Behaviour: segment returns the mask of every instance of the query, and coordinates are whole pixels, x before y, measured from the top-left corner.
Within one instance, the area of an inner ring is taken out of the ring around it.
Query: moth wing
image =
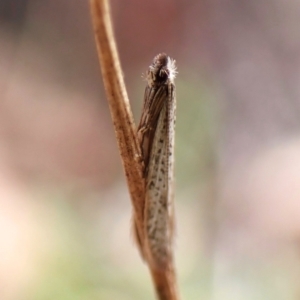
[[[145,90],[145,101],[143,111],[138,128],[137,134],[141,146],[142,154],[145,166],[144,175],[146,176],[150,156],[151,148],[153,144],[154,135],[155,133],[158,119],[166,98],[168,91],[166,87],[162,86],[158,88],[150,87],[152,86],[147,86]]]
[[[174,226],[174,203],[173,199],[174,195],[173,188],[174,166],[174,146],[176,101],[175,94],[175,87],[171,82],[167,87],[168,95],[165,99],[164,104],[159,115],[150,153],[150,157],[148,167],[148,171],[146,179],[146,198],[145,205],[146,235],[151,259],[158,267],[163,268],[170,257],[172,252],[170,248],[172,246]]]
[[[168,193],[168,157],[167,153],[168,149],[166,134],[167,136],[167,102],[163,107],[160,113],[154,137],[149,161],[147,177],[146,196],[145,206],[146,234],[151,259],[157,266],[163,266],[167,260],[169,252],[169,244],[170,240],[169,233]]]

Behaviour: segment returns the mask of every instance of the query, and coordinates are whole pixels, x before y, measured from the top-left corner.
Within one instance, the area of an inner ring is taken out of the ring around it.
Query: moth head
[[[176,71],[175,61],[168,56],[164,53],[162,53],[155,56],[155,57],[152,64],[149,68],[147,77],[149,85],[160,85],[167,84],[174,81],[177,72]]]

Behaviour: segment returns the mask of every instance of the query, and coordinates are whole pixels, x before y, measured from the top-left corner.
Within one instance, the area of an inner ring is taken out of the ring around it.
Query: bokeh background
[[[163,1],[113,0],[111,4],[115,31],[126,83],[135,118],[139,120],[145,83],[142,77],[156,53],[165,52],[176,59],[179,73],[177,79],[176,192],[177,229],[175,246],[179,285],[183,299],[243,300],[278,299],[299,299],[300,257],[300,35],[300,2],[290,0],[213,0]],[[134,246],[131,230],[131,211],[130,202],[104,91],[93,37],[88,0],[1,0],[0,7],[0,300],[102,300],[155,299],[150,277]]]

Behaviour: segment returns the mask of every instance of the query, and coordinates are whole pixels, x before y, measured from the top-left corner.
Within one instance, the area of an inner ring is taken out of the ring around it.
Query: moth
[[[147,84],[144,96],[144,103],[141,117],[137,132],[138,140],[140,144],[143,162],[144,166],[143,171],[143,176],[145,180],[144,224],[144,237],[145,241],[139,241],[142,245],[144,256],[152,264],[159,268],[164,268],[168,260],[170,260],[172,255],[171,247],[172,245],[173,221],[173,191],[174,157],[175,114],[176,108],[176,100],[174,80],[177,72],[176,71],[175,61],[163,53],[157,55],[150,66],[147,73]]]

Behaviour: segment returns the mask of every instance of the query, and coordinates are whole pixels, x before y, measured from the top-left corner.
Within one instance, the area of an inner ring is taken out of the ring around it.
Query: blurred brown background
[[[145,83],[141,77],[157,53],[164,52],[176,59],[179,73],[177,80],[176,185],[177,234],[175,245],[180,288],[183,299],[265,299],[299,299],[300,253],[299,244],[300,222],[300,33],[299,29],[300,3],[290,0],[254,0],[124,1],[111,1],[115,32],[128,91],[135,118],[139,119]],[[44,0],[0,0],[0,300],[154,299],[149,273],[135,249],[130,229],[131,207],[104,92],[93,37],[88,1]]]

